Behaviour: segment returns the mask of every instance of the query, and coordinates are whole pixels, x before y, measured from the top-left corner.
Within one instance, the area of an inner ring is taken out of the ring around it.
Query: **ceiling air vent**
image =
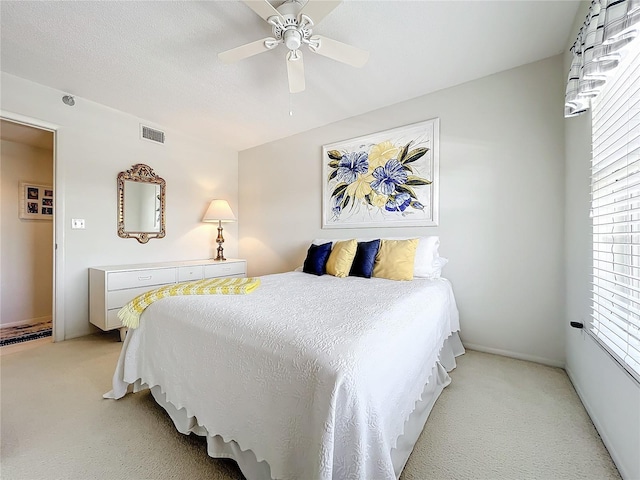
[[[147,126],[141,125],[141,138],[147,140],[158,143],[164,144],[165,140],[165,132],[151,128]]]

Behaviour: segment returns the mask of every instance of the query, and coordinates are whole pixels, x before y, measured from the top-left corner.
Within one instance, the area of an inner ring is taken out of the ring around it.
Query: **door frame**
[[[43,130],[53,132],[53,179],[54,195],[53,242],[53,274],[52,311],[53,329],[52,336],[54,343],[65,340],[64,307],[64,251],[64,177],[61,173],[63,169],[63,159],[57,155],[58,138],[60,126],[42,120],[11,112],[0,110],[0,118],[8,121]]]

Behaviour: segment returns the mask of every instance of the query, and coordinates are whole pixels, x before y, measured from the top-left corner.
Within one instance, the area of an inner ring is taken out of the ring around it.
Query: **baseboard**
[[[40,317],[14,322],[12,322],[0,325],[0,328],[5,328],[14,327],[22,325],[38,323],[51,321],[53,316],[49,315],[47,316]]]
[[[464,347],[472,350],[499,355],[546,365],[554,367],[565,368],[564,362],[548,359],[543,357],[539,357],[506,350],[497,349],[471,343],[463,342]]]
[[[578,385],[574,380],[574,376],[569,368],[565,366],[565,370],[579,398],[596,429],[621,476],[623,479],[630,478],[624,470],[623,464],[606,433],[601,424],[598,418]]]

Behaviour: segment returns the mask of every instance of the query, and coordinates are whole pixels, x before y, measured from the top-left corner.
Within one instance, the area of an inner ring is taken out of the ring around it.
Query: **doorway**
[[[55,321],[55,274],[55,196],[54,182],[55,130],[1,118],[0,123],[0,281],[0,346],[13,345],[39,339],[52,339]]]

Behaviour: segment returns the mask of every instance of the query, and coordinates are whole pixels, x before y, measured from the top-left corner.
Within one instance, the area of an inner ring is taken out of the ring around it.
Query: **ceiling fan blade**
[[[308,0],[305,6],[300,11],[298,15],[299,17],[304,14],[311,18],[314,24],[317,24],[340,4],[343,0]]]
[[[270,37],[247,44],[222,52],[218,54],[218,58],[225,63],[233,63],[257,54],[265,52],[274,47],[269,48],[266,43],[271,41],[276,42],[276,40]]]
[[[369,52],[361,49],[332,39],[319,35],[315,35],[311,37],[309,47],[313,52],[355,67],[361,67],[365,65],[369,57]]]
[[[287,56],[287,69],[290,93],[298,93],[305,90],[305,82],[304,67],[302,53],[299,49],[294,51],[290,51]]]
[[[275,15],[281,18],[283,18],[282,16],[268,0],[243,0],[245,4],[266,21],[271,17]]]

